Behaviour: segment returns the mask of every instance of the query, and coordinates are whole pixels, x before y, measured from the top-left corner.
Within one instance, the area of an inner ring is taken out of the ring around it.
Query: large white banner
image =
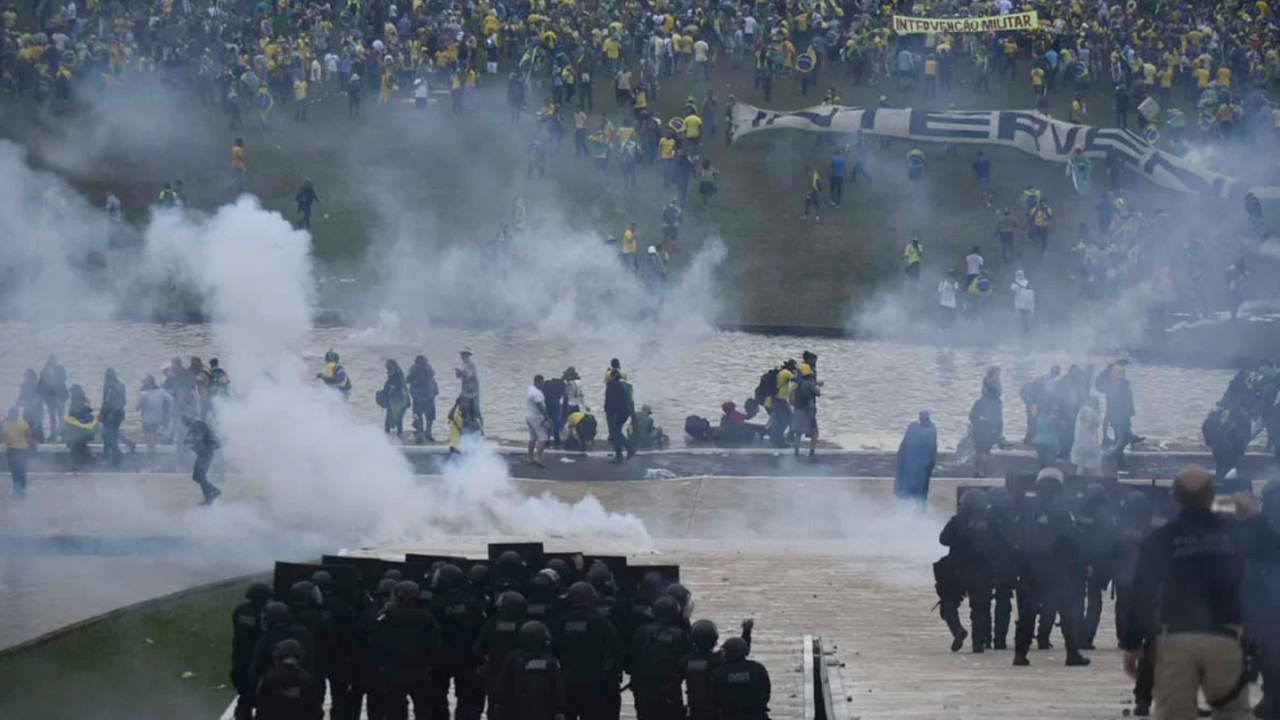
[[[1113,149],[1133,171],[1158,185],[1184,193],[1240,199],[1249,191],[1261,199],[1280,199],[1280,187],[1246,187],[1234,178],[1193,166],[1176,156],[1153,148],[1139,134],[1119,128],[1100,128],[1059,121],[1032,111],[941,111],[905,108],[860,108],[826,105],[788,112],[771,111],[736,102],[733,109],[733,137],[738,138],[755,132],[773,129],[791,129],[815,132],[865,133],[920,141],[999,145],[1018,149],[1047,161],[1065,163],[1078,146],[1089,158],[1103,158]]]

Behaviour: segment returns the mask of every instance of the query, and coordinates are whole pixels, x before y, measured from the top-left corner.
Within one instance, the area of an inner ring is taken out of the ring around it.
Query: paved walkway
[[[866,718],[1118,718],[1128,693],[1115,650],[1098,651],[1091,669],[1065,669],[1060,651],[1034,653],[1030,669],[1012,669],[1010,653],[949,654],[947,632],[936,614],[929,565],[942,551],[935,541],[943,519],[954,506],[955,481],[936,482],[929,515],[906,509],[892,500],[889,480],[813,478],[705,478],[649,482],[559,483],[520,481],[520,491],[573,501],[592,493],[611,511],[632,513],[644,520],[653,543],[586,537],[551,540],[547,547],[629,554],[641,561],[679,564],[697,602],[696,616],[714,619],[727,636],[745,616],[756,619],[755,655],[769,666],[775,683],[773,709],[775,718],[802,719],[801,637],[809,632],[823,636],[841,662],[851,715]],[[0,598],[7,624],[0,629],[1,645],[104,611],[105,592],[58,593],[65,580],[57,570],[73,558],[120,592],[108,598],[116,606],[204,580],[267,567],[275,549],[227,546],[215,529],[261,502],[250,488],[232,482],[218,508],[193,510],[191,484],[176,475],[118,475],[104,476],[36,476],[25,505],[0,497],[6,539],[28,541],[26,549],[10,546],[0,557],[6,568]],[[366,552],[395,555],[407,551],[483,553],[485,537],[428,537]],[[85,554],[51,554],[34,548],[72,536],[110,540],[97,551],[118,550],[123,539],[140,537],[139,555],[102,558],[86,543]],[[158,587],[144,580],[158,576],[173,588]],[[1100,637],[1110,638],[1109,619]],[[222,565],[211,563],[221,549]],[[162,539],[174,542],[166,552]],[[58,601],[69,594],[75,603]]]

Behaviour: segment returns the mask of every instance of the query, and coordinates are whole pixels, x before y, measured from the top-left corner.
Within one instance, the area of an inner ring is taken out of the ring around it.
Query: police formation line
[[[741,636],[720,641],[716,625],[708,619],[690,623],[694,606],[691,592],[678,582],[678,566],[627,566],[625,558],[543,553],[539,543],[491,547],[489,562],[409,554],[404,562],[325,556],[323,565],[276,564],[275,587],[255,583],[233,613],[232,680],[238,695],[236,720],[320,720],[327,688],[331,700],[329,719],[358,720],[363,706],[372,720],[405,720],[411,700],[415,717],[448,720],[450,682],[455,692],[457,720],[534,720],[618,720],[623,689],[631,688],[638,720],[682,719],[767,720],[771,686],[766,668],[749,658],[752,620],[743,620]]]
[[[1040,650],[1052,649],[1051,637],[1057,616],[1068,667],[1091,664],[1081,651],[1094,649],[1108,586],[1113,591],[1116,638],[1125,655],[1125,669],[1135,678],[1134,715],[1147,716],[1154,702],[1161,720],[1189,720],[1197,716],[1197,690],[1202,689],[1215,718],[1249,718],[1248,685],[1260,675],[1264,698],[1254,712],[1265,720],[1280,717],[1280,512],[1280,481],[1272,481],[1263,490],[1261,503],[1249,493],[1232,494],[1235,515],[1214,511],[1217,482],[1205,469],[1191,465],[1177,476],[1172,489],[1121,484],[1113,478],[1065,478],[1057,468],[1046,468],[1036,476],[1007,477],[1006,487],[965,487],[958,494],[958,512],[943,528],[939,541],[949,550],[934,566],[941,615],[953,635],[951,650],[958,653],[969,641],[973,653],[1006,649],[1014,606],[1017,612],[1013,641],[1013,666],[1029,666],[1033,639]],[[970,628],[963,626],[958,608],[968,597]]]

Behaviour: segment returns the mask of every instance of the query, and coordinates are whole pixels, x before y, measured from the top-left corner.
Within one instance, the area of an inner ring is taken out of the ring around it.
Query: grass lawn
[[[387,253],[412,251],[426,258],[447,245],[487,242],[512,216],[515,197],[524,196],[534,228],[552,235],[569,229],[617,237],[631,220],[638,221],[642,245],[661,237],[661,210],[673,193],[663,189],[657,166],[642,172],[637,190],[625,192],[616,164],[602,177],[583,159],[572,159],[572,131],[561,149],[550,154],[546,180],[525,180],[526,149],[543,92],[533,90],[522,127],[511,126],[505,108],[505,82],[501,75],[483,88],[469,116],[450,116],[447,98],[421,114],[402,101],[383,107],[366,100],[363,118],[348,121],[345,98],[335,97],[310,108],[307,122],[294,122],[291,108],[277,107],[275,127],[262,131],[246,113],[246,128],[232,132],[221,112],[156,92],[108,98],[92,132],[68,132],[67,121],[35,117],[26,109],[8,105],[0,122],[0,134],[28,143],[36,162],[57,168],[98,205],[108,187],[121,197],[129,214],[140,219],[165,180],[183,178],[192,204],[207,208],[228,200],[229,151],[235,136],[245,137],[251,189],[270,207],[292,217],[294,192],[303,176],[313,177],[321,200],[312,223],[316,252],[330,276],[355,277],[360,290],[377,286]],[[826,174],[832,148],[849,140],[793,131],[760,132],[726,148],[722,140],[723,103],[731,92],[743,101],[765,107],[762,93],[751,89],[750,68],[732,69],[723,58],[707,84],[683,74],[664,83],[653,106],[665,120],[690,96],[713,89],[721,102],[715,142],[704,142],[704,154],[721,169],[720,198],[707,210],[692,189],[677,267],[693,256],[689,250],[714,234],[722,237],[729,253],[716,278],[725,322],[842,325],[877,289],[898,284],[904,244],[916,233],[924,244],[926,265],[917,301],[922,311],[931,307],[937,278],[948,268],[959,268],[970,246],[980,243],[995,271],[996,288],[1007,287],[1016,266],[1025,268],[1040,292],[1041,313],[1050,315],[1075,302],[1075,291],[1065,288],[1067,254],[1081,222],[1095,223],[1094,202],[1076,200],[1063,168],[1010,149],[987,148],[993,164],[991,189],[997,205],[1012,205],[1026,184],[1038,186],[1056,207],[1048,257],[1042,266],[1025,253],[1008,267],[999,262],[993,210],[980,201],[970,166],[976,146],[948,158],[941,145],[921,145],[929,158],[924,183],[906,182],[906,141],[882,148],[872,139],[871,185],[846,183],[843,208],[824,208],[821,223],[801,223],[806,162]],[[1204,235],[1214,262],[1225,268],[1239,251],[1230,231],[1245,222],[1239,203],[1179,195],[1130,176],[1129,206],[1170,211],[1179,243],[1183,228],[1213,227]],[[919,90],[900,94],[885,80],[884,88],[852,87],[832,73],[805,99],[793,79],[778,79],[770,108],[795,109],[819,103],[826,87],[835,81],[847,106],[873,106],[884,93],[895,107],[926,106]],[[974,95],[969,89],[970,68],[960,67],[952,94],[930,99],[930,107],[968,109],[1031,108],[1030,80],[993,80],[993,95]],[[597,83],[592,128],[603,110],[616,122],[622,115],[609,85]],[[1097,85],[1089,98],[1091,124],[1111,123],[1109,92]],[[1051,99],[1054,116],[1066,117],[1071,94],[1061,92]],[[1094,196],[1108,186],[1104,169],[1095,163]]]
[[[230,612],[242,597],[247,581],[146,603],[81,627],[50,641],[0,656],[0,717],[50,720],[94,718],[128,718],[166,720],[217,717],[235,697],[228,680],[230,645]]]

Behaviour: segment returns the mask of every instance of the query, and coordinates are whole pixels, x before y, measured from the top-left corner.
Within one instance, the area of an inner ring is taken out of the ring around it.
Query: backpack
[[[763,404],[767,398],[774,396],[777,391],[777,383],[779,368],[775,367],[767,371],[760,377],[759,382],[754,391],[754,398],[757,403]]]
[[[696,440],[707,441],[711,439],[711,423],[706,419],[695,415],[691,415],[686,418],[685,425],[685,431],[687,435]]]
[[[578,423],[576,427],[578,438],[584,442],[590,442],[595,439],[598,427],[597,422],[594,416],[587,414]]]

